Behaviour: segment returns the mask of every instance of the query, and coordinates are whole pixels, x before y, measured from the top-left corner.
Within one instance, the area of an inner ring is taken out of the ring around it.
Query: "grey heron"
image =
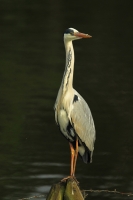
[[[79,154],[82,159],[83,159],[84,163],[91,163],[92,161],[92,157],[94,148],[94,144],[96,136],[94,123],[92,115],[90,109],[87,104],[85,100],[83,98],[73,87],[74,60],[74,51],[72,41],[75,40],[83,38],[91,38],[91,36],[87,34],[82,33],[73,28],[69,28],[65,31],[64,36],[64,42],[66,53],[66,60],[65,69],[63,77],[60,88],[59,89],[54,108],[55,110],[55,120],[60,129],[60,130],[67,140],[69,141],[71,153],[71,163],[70,176],[75,176],[75,171],[77,158],[78,154]]]

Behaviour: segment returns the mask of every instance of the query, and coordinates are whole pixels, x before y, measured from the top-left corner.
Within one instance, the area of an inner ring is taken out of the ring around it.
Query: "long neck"
[[[65,41],[64,44],[65,44],[66,56],[66,61],[64,74],[62,82],[63,89],[64,93],[69,87],[69,89],[72,88],[73,84],[73,80],[74,66],[74,51],[72,41]]]

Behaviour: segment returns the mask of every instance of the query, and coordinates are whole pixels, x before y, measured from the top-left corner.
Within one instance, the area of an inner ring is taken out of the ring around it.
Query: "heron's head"
[[[70,41],[84,38],[90,38],[93,37],[87,34],[83,33],[82,33],[77,30],[73,28],[69,28],[65,31],[64,36],[64,40]]]

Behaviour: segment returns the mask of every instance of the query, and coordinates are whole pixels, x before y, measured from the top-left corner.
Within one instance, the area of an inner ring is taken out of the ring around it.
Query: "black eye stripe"
[[[71,29],[69,27],[65,32],[65,34],[69,34],[73,35],[74,33],[75,32]]]

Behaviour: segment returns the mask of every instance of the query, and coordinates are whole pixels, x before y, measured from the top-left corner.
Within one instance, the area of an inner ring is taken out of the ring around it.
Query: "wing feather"
[[[72,103],[69,116],[69,119],[75,130],[78,136],[81,140],[81,141],[85,143],[85,144],[89,149],[91,151],[95,150],[94,149],[94,144],[96,136],[95,132],[95,128],[93,118],[90,109],[87,104],[86,102],[80,94],[75,90],[74,94],[78,96],[78,100]]]

